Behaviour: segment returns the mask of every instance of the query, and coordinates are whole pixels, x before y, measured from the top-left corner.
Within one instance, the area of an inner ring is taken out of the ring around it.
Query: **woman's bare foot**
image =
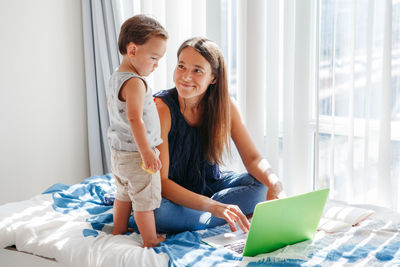
[[[165,237],[161,236],[157,236],[157,239],[149,241],[144,241],[144,243],[143,247],[156,247],[159,243],[164,241],[166,240]]]

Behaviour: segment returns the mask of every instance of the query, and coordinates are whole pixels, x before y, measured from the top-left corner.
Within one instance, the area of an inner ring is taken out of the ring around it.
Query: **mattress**
[[[24,201],[9,203],[0,206],[0,244],[2,248],[16,247],[1,251],[1,259],[33,257],[47,266],[191,266],[263,266],[271,264],[282,266],[331,266],[335,264],[342,266],[353,266],[357,264],[368,266],[393,266],[400,265],[400,215],[390,210],[370,205],[349,205],[372,209],[376,212],[354,227],[333,233],[318,231],[313,239],[288,246],[272,252],[252,257],[242,257],[223,248],[213,248],[200,241],[204,237],[230,231],[228,224],[205,230],[166,235],[167,240],[155,248],[142,248],[143,243],[139,234],[134,232],[117,236],[111,234],[113,218],[112,197],[115,192],[112,176],[108,174],[103,176],[92,176],[77,184],[72,185],[56,184],[51,186],[44,192]],[[336,205],[348,205],[348,204],[328,199],[327,208]]]

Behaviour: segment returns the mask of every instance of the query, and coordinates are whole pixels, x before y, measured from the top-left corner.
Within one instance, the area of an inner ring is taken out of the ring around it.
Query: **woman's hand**
[[[240,228],[241,228],[243,232],[247,233],[249,229],[249,222],[245,216],[237,205],[225,204],[219,202],[215,202],[217,203],[211,208],[210,212],[216,217],[221,218],[227,221],[230,227],[231,231],[236,232],[237,228],[235,223],[237,223]]]
[[[266,201],[276,199],[282,198],[287,196],[283,190],[283,187],[282,182],[276,179],[277,180],[273,181],[268,189]]]

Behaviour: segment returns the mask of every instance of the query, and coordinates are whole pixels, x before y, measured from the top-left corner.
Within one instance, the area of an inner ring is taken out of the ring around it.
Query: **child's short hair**
[[[159,37],[163,39],[168,39],[168,34],[161,24],[156,20],[148,16],[144,15],[137,15],[128,19],[122,24],[118,40],[118,45],[120,53],[123,55],[127,53],[126,46],[131,42],[132,42],[138,45],[141,45],[145,43],[152,37]]]

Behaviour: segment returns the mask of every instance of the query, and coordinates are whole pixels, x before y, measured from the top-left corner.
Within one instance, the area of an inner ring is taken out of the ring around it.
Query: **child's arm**
[[[144,83],[141,79],[137,78],[131,78],[122,86],[121,91],[121,97],[126,103],[127,117],[130,124],[131,130],[135,141],[143,160],[145,168],[150,170],[154,172],[158,171],[161,167],[161,163],[158,158],[153,149],[151,149],[146,137],[146,130],[145,125],[142,118],[143,106],[146,92],[146,88]]]

